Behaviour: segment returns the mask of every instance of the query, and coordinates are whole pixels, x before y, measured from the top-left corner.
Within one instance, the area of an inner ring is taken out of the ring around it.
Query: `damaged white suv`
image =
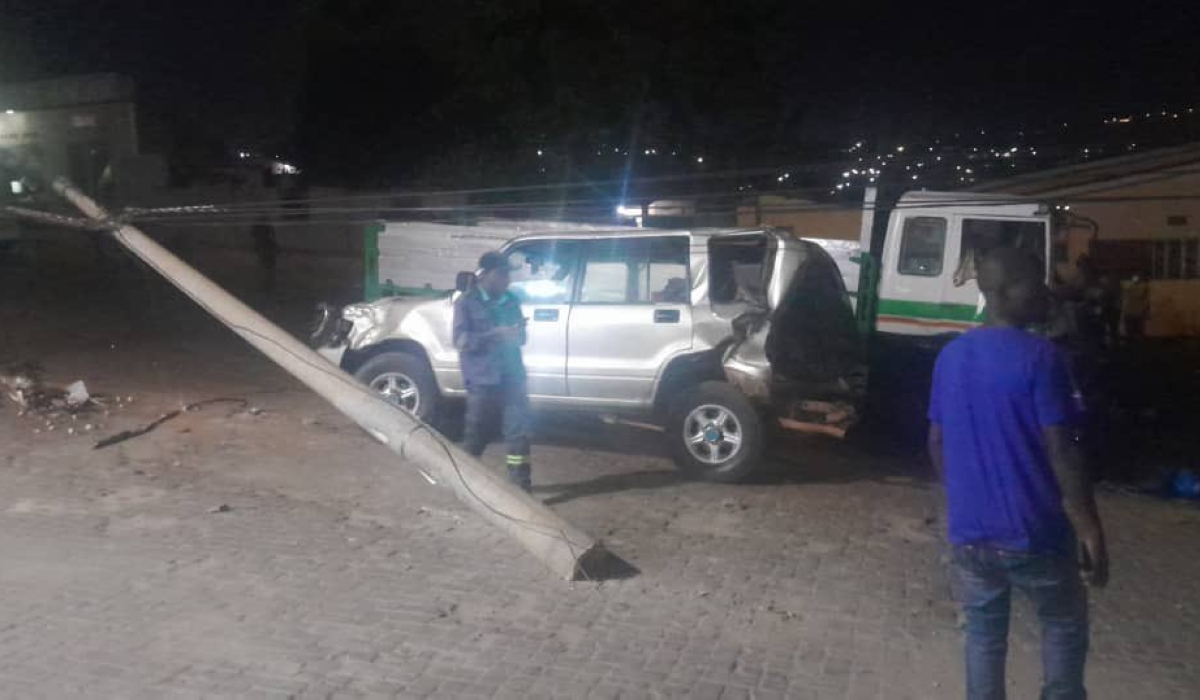
[[[588,411],[619,416],[663,430],[678,466],[697,477],[720,481],[744,480],[760,465],[770,426],[844,436],[865,387],[865,362],[852,308],[837,265],[820,246],[775,229],[671,231],[641,229],[616,232],[581,232],[527,235],[503,246],[513,268],[512,291],[522,300],[529,338],[523,352],[534,407]],[[348,306],[319,325],[312,339],[322,354],[404,408],[437,426],[466,394],[451,336],[453,296],[432,300],[389,298]],[[461,273],[457,284],[461,291],[471,276]]]

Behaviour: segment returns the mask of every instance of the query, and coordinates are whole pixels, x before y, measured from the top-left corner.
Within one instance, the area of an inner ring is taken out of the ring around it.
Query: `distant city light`
[[[10,115],[15,114],[15,110],[11,109],[6,109],[4,113]]]
[[[897,146],[896,149],[897,152],[904,152],[905,148],[905,146],[901,145],[902,146]]]
[[[543,151],[542,149],[538,149],[537,151],[537,155],[538,157],[542,157],[543,155]]]
[[[702,156],[697,156],[696,158],[696,162],[699,163],[703,163],[704,161],[704,157]]]

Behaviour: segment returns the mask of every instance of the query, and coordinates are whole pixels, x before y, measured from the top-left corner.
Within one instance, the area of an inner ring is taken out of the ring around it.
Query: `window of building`
[[[931,217],[919,216],[906,219],[903,227],[898,265],[898,273],[906,275],[936,277],[942,273],[947,227],[947,219],[940,217]]]
[[[690,293],[688,270],[688,238],[680,235],[671,237],[622,239],[589,241],[585,247],[585,258],[580,302],[607,304],[634,303],[687,303]]]
[[[1153,247],[1152,268],[1152,278],[1164,280],[1191,279],[1200,279],[1200,239],[1170,239],[1155,241]]]

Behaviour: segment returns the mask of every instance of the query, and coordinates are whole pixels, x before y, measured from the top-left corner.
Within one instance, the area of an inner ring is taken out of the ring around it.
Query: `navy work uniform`
[[[508,447],[507,465],[509,478],[514,484],[527,491],[531,490],[530,444],[529,439],[530,415],[526,375],[521,349],[526,340],[525,322],[519,301],[511,292],[506,291],[497,298],[491,298],[484,289],[477,287],[462,295],[454,304],[453,341],[459,353],[461,372],[468,393],[464,447],[471,454],[477,457],[483,453],[497,419],[502,417],[503,435]],[[516,327],[519,331],[517,340],[503,340],[490,334],[495,328]]]

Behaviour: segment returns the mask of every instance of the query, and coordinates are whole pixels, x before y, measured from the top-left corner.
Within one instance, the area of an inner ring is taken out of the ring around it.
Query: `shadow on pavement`
[[[603,451],[622,455],[661,458],[668,456],[663,435],[658,432],[626,426],[605,424],[598,416],[587,414],[566,412],[560,413],[538,412],[534,439],[537,444],[565,448]]]
[[[775,437],[773,446],[767,455],[765,468],[751,483],[760,485],[779,484],[836,483],[906,479],[922,482],[932,478],[932,472],[923,455],[851,439],[845,441],[822,437],[783,433]]]
[[[535,492],[545,491],[556,494],[544,500],[545,505],[553,506],[584,497],[620,492],[655,489],[677,485],[684,482],[683,475],[674,471],[639,471],[614,474],[606,474],[590,480],[566,484],[535,487]]]
[[[585,560],[580,562],[579,567],[580,579],[593,582],[599,582],[631,579],[642,573],[638,568],[602,546],[586,556]]]
[[[922,488],[933,475],[924,457],[887,447],[829,438],[782,433],[774,437],[760,473],[743,484],[756,486],[847,483],[854,482],[910,482],[914,487]],[[577,449],[594,449],[626,455],[660,458],[666,455],[661,435],[635,429],[601,425],[594,419],[592,424],[582,423],[567,431],[559,424],[556,433],[539,435],[538,443]],[[667,488],[681,485],[690,481],[686,475],[675,469],[648,469],[604,474],[583,481],[535,486],[535,491],[551,495],[543,502],[552,506],[587,497],[616,493]]]

